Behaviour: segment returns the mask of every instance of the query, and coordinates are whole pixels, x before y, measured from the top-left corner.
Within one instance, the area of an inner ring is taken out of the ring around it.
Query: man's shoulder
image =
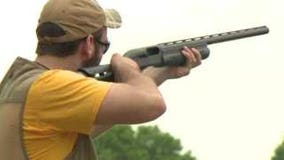
[[[57,78],[64,78],[62,79],[69,78],[85,78],[85,76],[79,73],[73,71],[61,69],[52,69],[48,70],[44,72],[44,76],[52,77]]]
[[[76,72],[67,70],[59,69],[51,69],[42,73],[38,80],[40,81],[49,82],[62,83],[69,83],[74,81],[83,80],[87,78],[83,75]]]
[[[51,88],[65,90],[71,90],[81,88],[83,88],[87,86],[91,87],[92,86],[96,86],[96,87],[100,86],[104,86],[103,84],[107,82],[102,82],[95,80],[97,79],[87,77],[79,73],[73,71],[58,69],[52,69],[44,72],[35,80],[33,86],[37,88],[44,88],[49,90]]]

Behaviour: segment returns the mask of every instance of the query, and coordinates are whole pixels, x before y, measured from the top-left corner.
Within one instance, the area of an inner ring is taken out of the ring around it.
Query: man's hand
[[[130,77],[135,76],[132,74],[140,73],[141,71],[139,67],[136,62],[129,58],[123,57],[122,56],[118,54],[114,54],[112,57],[111,62],[112,70],[114,74],[114,81],[117,82],[127,82]]]
[[[191,69],[201,64],[201,56],[198,50],[194,48],[192,48],[192,49],[185,46],[182,50],[181,53],[185,56],[186,60],[186,61],[185,65],[176,67],[158,67],[160,68],[152,67],[148,67],[143,70],[143,73],[148,76],[152,78],[156,83],[158,86],[166,80],[169,79],[179,78],[185,76],[189,74]]]

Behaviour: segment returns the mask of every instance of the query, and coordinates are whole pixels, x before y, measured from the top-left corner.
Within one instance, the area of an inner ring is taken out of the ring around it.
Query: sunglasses
[[[108,50],[110,46],[110,42],[106,41],[108,42],[103,42],[97,39],[96,38],[96,42],[99,44],[104,46],[103,54],[105,54]]]

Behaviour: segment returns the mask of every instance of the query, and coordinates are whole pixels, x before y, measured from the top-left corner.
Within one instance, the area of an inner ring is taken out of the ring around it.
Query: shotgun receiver
[[[123,55],[132,59],[137,62],[138,66],[142,69],[148,66],[153,66],[157,67],[166,66],[177,66],[185,64],[185,59],[181,52],[182,47],[186,46],[190,48],[196,48],[200,52],[202,59],[206,59],[209,55],[210,52],[207,46],[208,45],[228,41],[233,40],[255,36],[265,34],[269,32],[269,29],[265,26],[256,27],[228,32],[209,35],[181,40],[163,43],[151,46],[129,50]],[[79,71],[87,76],[92,77],[99,79],[103,79],[111,76],[111,68],[108,64],[106,65],[101,65],[93,67],[79,69]]]

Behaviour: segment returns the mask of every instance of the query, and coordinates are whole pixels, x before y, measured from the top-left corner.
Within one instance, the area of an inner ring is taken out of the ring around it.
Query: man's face
[[[94,45],[95,47],[93,55],[89,60],[84,62],[83,65],[83,67],[90,67],[99,65],[103,56],[104,52],[105,53],[109,46],[109,43],[107,39],[107,31],[105,27],[102,32],[102,37],[101,35],[100,39],[96,39],[94,36]]]

